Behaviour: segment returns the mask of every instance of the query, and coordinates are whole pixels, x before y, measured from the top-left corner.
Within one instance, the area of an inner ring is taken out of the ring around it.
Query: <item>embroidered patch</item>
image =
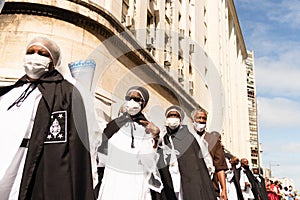
[[[57,112],[53,112],[51,116],[51,121],[49,131],[46,136],[45,142],[43,143],[63,143],[67,141],[67,112],[65,111],[55,111]]]

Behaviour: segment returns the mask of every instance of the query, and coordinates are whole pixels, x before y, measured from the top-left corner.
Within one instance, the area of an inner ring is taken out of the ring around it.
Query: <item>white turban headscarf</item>
[[[27,49],[35,45],[40,46],[46,49],[49,53],[53,62],[54,67],[56,67],[60,65],[61,63],[61,52],[59,46],[53,41],[45,37],[37,36],[39,37],[36,37],[32,40],[31,40],[27,46]]]

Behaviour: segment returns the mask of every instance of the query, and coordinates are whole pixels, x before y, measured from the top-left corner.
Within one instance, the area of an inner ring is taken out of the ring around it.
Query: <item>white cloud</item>
[[[256,82],[258,94],[258,113],[259,133],[262,144],[263,152],[262,156],[264,167],[269,167],[270,162],[280,164],[280,167],[272,167],[275,176],[282,177],[286,177],[294,179],[296,188],[300,190],[300,175],[298,171],[300,163],[300,145],[298,135],[300,128],[300,43],[299,36],[300,14],[300,0],[234,0],[236,5],[241,26],[247,49],[254,50],[255,58]]]
[[[286,177],[291,179],[293,180],[295,184],[295,188],[300,189],[300,175],[298,172],[299,167],[300,163],[299,153],[292,152],[288,150],[282,150],[281,146],[276,146],[274,144],[272,150],[268,153],[263,155],[263,167],[266,168],[270,168],[270,164],[272,164],[271,169],[272,169],[272,173],[275,177],[280,178]],[[286,146],[290,145],[287,142],[285,146]]]
[[[281,128],[284,126],[291,128],[296,128],[296,127],[300,128],[300,104],[299,102],[288,99],[282,98],[275,98],[271,99],[262,97],[258,97],[258,111],[259,115],[258,115],[260,126],[262,126],[265,128]]]
[[[241,7],[241,8],[253,11],[263,11],[263,12],[269,20],[279,23],[288,25],[289,26],[298,29],[300,24],[300,1],[298,0],[280,0],[282,1],[266,0],[263,1],[259,0],[236,0],[236,5]]]
[[[265,96],[269,95],[274,96],[291,97],[295,98],[296,97],[300,97],[300,59],[298,59],[300,54],[300,49],[290,48],[292,49],[283,53],[278,57],[260,57],[255,60],[256,80],[258,93]]]
[[[268,13],[267,14],[271,20],[278,21],[276,22],[282,23],[286,23],[290,26],[294,28],[299,28],[300,22],[300,1],[298,0],[284,0],[286,1],[282,1],[280,4],[274,3],[273,2],[272,9],[268,9]]]
[[[282,54],[286,54],[289,52],[299,52],[299,45],[300,41],[297,32],[296,35],[292,29],[285,28],[285,30],[279,30],[284,29],[283,27],[279,27],[275,24],[272,24],[267,22],[247,21],[243,30],[244,35],[246,42],[246,47],[249,49],[254,50],[257,55],[279,56]],[[294,56],[293,60],[296,58]]]
[[[268,0],[270,1],[266,0],[263,1],[259,0],[235,0],[235,4],[236,6],[240,6],[247,9],[255,10],[269,8],[272,4],[273,0]]]
[[[296,41],[298,40],[300,20],[300,0],[290,0],[280,1],[267,0],[263,1],[259,0],[236,0],[236,6],[240,9],[238,13],[243,34],[246,42],[246,47],[250,50],[254,50],[259,55],[273,55],[277,56],[286,49],[289,48],[297,47]]]
[[[275,160],[279,159],[285,162],[289,161],[289,159],[294,159],[289,156],[297,156],[297,160],[292,161],[289,163],[293,163],[296,164],[294,162],[298,163],[300,166],[300,143],[297,139],[297,134],[283,133],[282,134],[281,138],[273,139],[272,136],[269,139],[263,146],[263,151],[267,154],[269,154],[268,158],[270,155],[273,155],[272,159]],[[276,146],[277,153],[274,154],[274,146]],[[293,130],[296,132],[297,130],[298,129]]]
[[[299,156],[300,150],[300,143],[292,142],[291,142],[288,144],[283,146],[282,150],[287,153],[298,153]]]

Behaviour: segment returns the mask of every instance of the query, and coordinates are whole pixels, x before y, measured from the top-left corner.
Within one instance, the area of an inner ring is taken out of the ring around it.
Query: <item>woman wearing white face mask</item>
[[[161,190],[162,184],[156,175],[157,171],[156,164],[157,160],[156,145],[159,135],[160,130],[153,123],[148,121],[142,112],[149,100],[149,93],[145,88],[138,86],[133,86],[126,93],[125,99],[126,101],[122,108],[122,115],[108,123],[103,133],[102,144],[98,149],[100,162],[105,166],[102,182],[100,188],[98,199],[101,200],[145,200],[151,199],[150,188],[159,192]],[[153,179],[157,179],[159,185],[153,185]]]
[[[24,60],[24,66],[26,74],[30,80],[37,80],[49,71],[51,71],[54,69],[52,56],[53,57],[48,49],[44,46],[40,44],[40,46],[37,42],[36,44],[30,45],[27,50]]]
[[[0,118],[2,131],[1,132],[3,140],[0,145],[0,195],[2,199],[64,199],[68,200],[81,199],[94,199],[91,169],[91,163],[89,151],[89,143],[87,133],[87,126],[85,112],[81,97],[77,89],[63,78],[63,76],[54,68],[60,65],[61,55],[60,50],[56,43],[44,37],[36,37],[27,46],[24,61],[24,66],[26,74],[13,85],[6,87],[0,89]]]
[[[177,106],[170,106],[165,113],[166,121],[165,119],[166,132],[159,147],[160,155],[158,165],[159,165],[161,178],[164,184],[164,187],[161,193],[156,193],[157,199],[166,200],[216,200],[216,198],[211,180],[210,179],[205,163],[203,159],[200,147],[194,137],[189,131],[187,126],[182,124],[185,115],[183,110]]]

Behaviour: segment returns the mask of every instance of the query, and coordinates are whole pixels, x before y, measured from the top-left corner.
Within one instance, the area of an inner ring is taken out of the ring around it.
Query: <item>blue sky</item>
[[[274,176],[292,178],[295,182],[295,188],[300,191],[300,114],[300,0],[234,0],[243,34],[247,49],[254,51],[255,59],[256,86],[257,90],[258,108],[259,131],[261,142],[263,146],[263,163],[264,167],[269,167],[269,165],[281,165],[279,166],[272,166],[272,172]]]

